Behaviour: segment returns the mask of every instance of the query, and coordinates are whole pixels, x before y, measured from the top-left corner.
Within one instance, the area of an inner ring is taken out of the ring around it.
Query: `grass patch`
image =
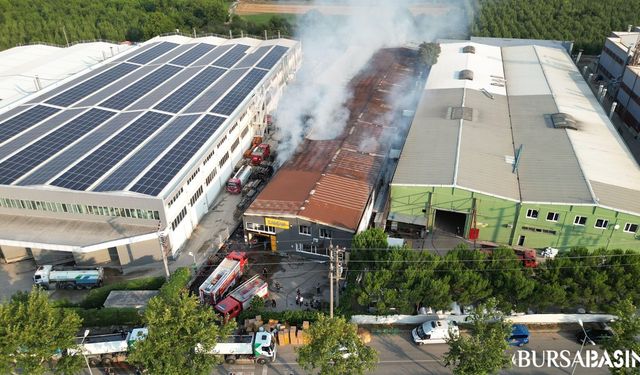
[[[116,326],[124,325],[129,326],[141,326],[143,323],[143,316],[136,308],[112,308],[92,309],[72,308],[83,320],[82,326],[87,327],[93,327]]]
[[[255,14],[241,15],[240,17],[248,22],[252,22],[257,25],[264,25],[268,24],[272,17],[279,17],[283,18],[291,24],[293,24],[296,22],[297,16],[296,14],[289,14],[267,13],[258,13],[260,14]]]
[[[161,288],[165,281],[165,277],[146,277],[148,278],[143,278],[125,281],[107,285],[99,288],[93,289],[89,292],[83,301],[78,304],[81,307],[87,309],[93,309],[102,307],[109,294],[113,290],[157,290]]]

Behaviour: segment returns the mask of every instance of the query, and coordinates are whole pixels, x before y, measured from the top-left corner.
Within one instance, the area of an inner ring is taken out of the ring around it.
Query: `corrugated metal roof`
[[[283,167],[268,184],[246,211],[246,213],[251,214],[273,213],[295,215],[303,205],[309,194],[322,174],[318,171],[296,169]]]
[[[607,207],[616,208],[622,211],[640,214],[640,191],[629,189],[614,185],[591,180],[590,182],[594,192],[598,198],[598,202],[599,204]]]
[[[458,136],[460,128],[460,121],[447,119],[447,113],[450,107],[462,106],[464,89],[460,88],[448,89],[425,90],[417,108],[414,119],[405,142],[393,180],[393,184],[426,185],[441,185],[452,186],[454,182],[454,177],[456,165]]]

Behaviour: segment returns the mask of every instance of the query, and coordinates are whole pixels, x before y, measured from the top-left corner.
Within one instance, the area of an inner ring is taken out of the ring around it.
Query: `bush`
[[[139,326],[143,325],[143,317],[136,308],[111,308],[93,309],[71,308],[73,310],[82,318],[84,327],[98,327],[120,325],[135,326]]]
[[[176,299],[180,291],[186,288],[191,278],[191,269],[184,267],[177,269],[171,276],[169,280],[160,288],[160,294],[161,298]]]
[[[164,283],[164,277],[146,277],[148,278],[143,278],[119,282],[91,290],[85,298],[78,306],[87,309],[92,309],[102,307],[111,290],[157,290],[161,288]]]

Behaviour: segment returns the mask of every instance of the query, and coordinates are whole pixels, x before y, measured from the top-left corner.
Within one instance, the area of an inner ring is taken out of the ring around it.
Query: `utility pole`
[[[329,271],[329,275],[330,283],[329,281],[330,291],[330,318],[333,318],[334,306],[334,296],[333,273],[333,269],[334,265],[333,260],[334,251],[332,243],[331,242],[330,249],[330,254]]]
[[[339,289],[340,291],[339,283],[341,275],[340,274],[340,259],[339,261],[340,255],[339,257],[340,251],[341,251],[339,247],[336,247],[335,252],[335,273],[336,291],[335,302],[336,306],[339,306]]]
[[[160,247],[162,258],[166,276],[166,279],[169,280],[170,276],[170,274],[166,252],[166,243],[165,238],[162,233],[161,226],[161,221],[158,221],[158,230],[157,230]]]

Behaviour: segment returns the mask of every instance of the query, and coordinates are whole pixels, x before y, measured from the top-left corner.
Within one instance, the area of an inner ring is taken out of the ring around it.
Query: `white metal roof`
[[[438,62],[432,69],[426,85],[425,94],[420,104],[403,150],[393,183],[397,185],[414,185],[457,186],[496,196],[511,198],[517,190],[504,188],[513,184],[515,175],[508,172],[517,148],[523,146],[518,165],[520,200],[526,202],[569,204],[595,204],[625,212],[640,214],[640,169],[568,54],[562,47],[517,44],[503,47],[491,47],[487,50],[474,44],[484,63],[469,64],[473,60],[459,50],[467,43],[453,42],[441,44],[442,52]],[[473,81],[461,83],[453,73],[466,66],[484,67],[492,73],[477,71],[479,77],[492,76],[499,70],[504,70],[506,87],[502,95],[493,90],[493,98],[478,92],[489,81],[480,79],[476,85]],[[474,110],[474,120],[447,121],[445,109],[461,104]],[[578,129],[555,128],[549,117],[556,113],[564,113],[576,120]],[[438,163],[438,168],[414,168],[412,161],[423,160],[429,165]],[[455,162],[437,162],[445,149]],[[448,94],[462,86],[464,93],[457,98]],[[507,93],[508,107],[500,105]],[[504,147],[507,143],[514,145],[512,150]],[[504,163],[497,162],[497,156],[502,156]],[[502,49],[500,54],[490,48]],[[501,60],[485,62],[497,57]]]
[[[121,45],[105,42],[90,42],[76,44],[69,47],[60,47],[38,44],[15,47],[0,52],[0,108],[10,104],[36,91],[35,76],[39,77],[39,85],[43,88],[88,68],[107,58],[122,52],[130,48],[126,43]]]

